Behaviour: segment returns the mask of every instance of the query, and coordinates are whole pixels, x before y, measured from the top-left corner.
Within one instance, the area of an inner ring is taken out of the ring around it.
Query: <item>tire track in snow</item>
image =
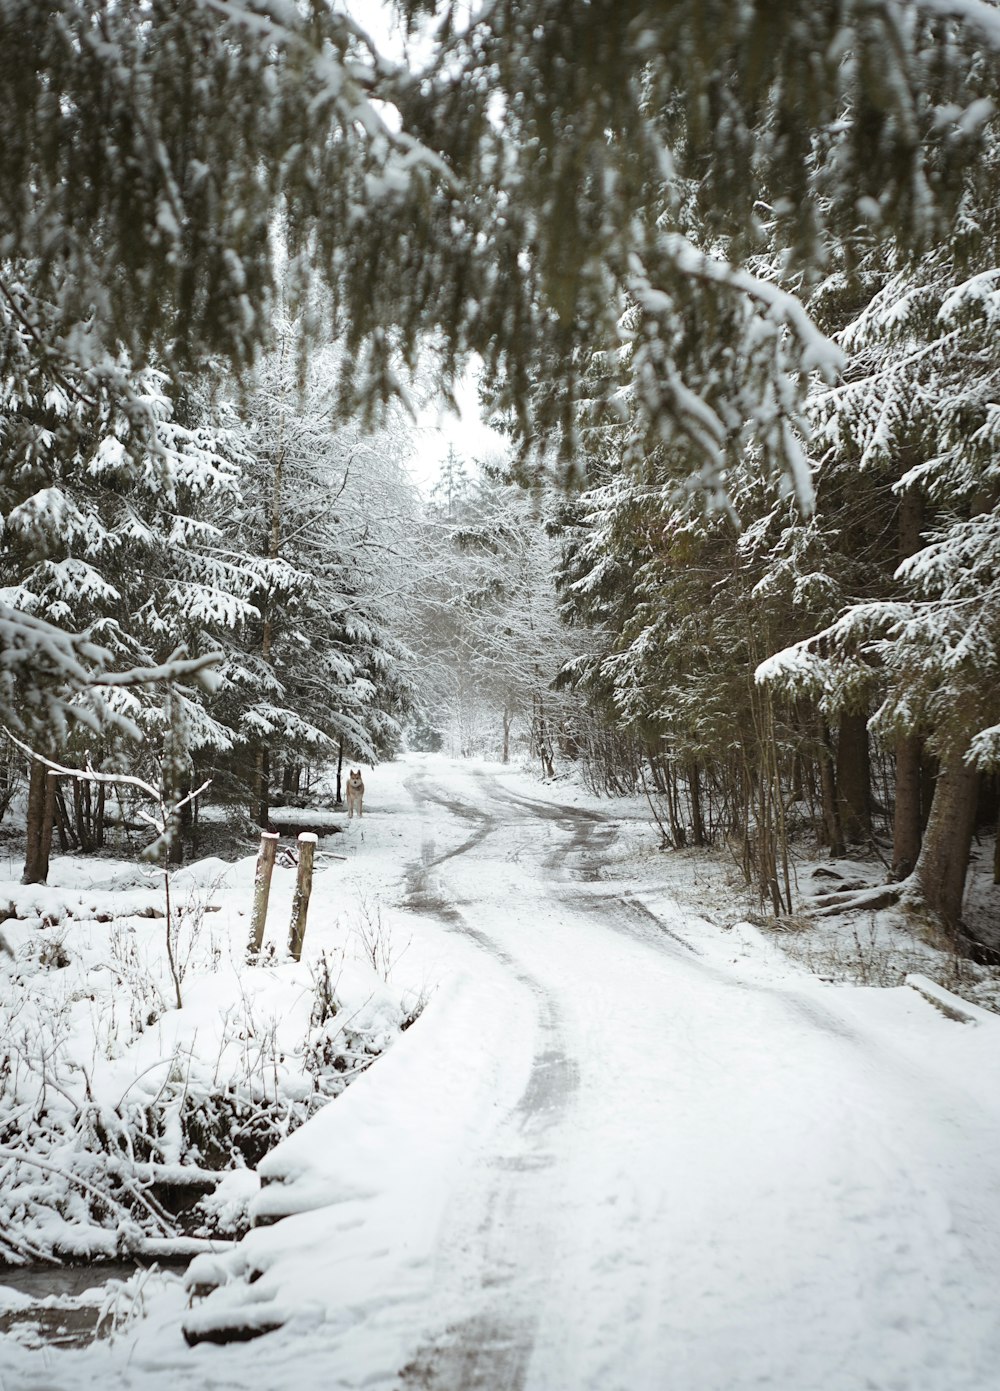
[[[441,854],[430,837],[423,844],[421,859],[408,870],[406,908],[434,917],[447,928],[469,939],[505,967],[530,996],[534,1005],[537,1034],[530,1072],[524,1090],[498,1132],[499,1147],[489,1163],[494,1175],[472,1241],[472,1262],[479,1272],[476,1301],[486,1306],[450,1328],[426,1347],[400,1372],[400,1386],[438,1391],[521,1391],[529,1364],[535,1337],[535,1312],[517,1306],[511,1294],[518,1281],[525,1231],[530,1233],[540,1279],[548,1269],[546,1252],[552,1245],[551,1233],[538,1214],[547,1212],[549,1203],[539,1200],[537,1188],[546,1186],[554,1158],[546,1146],[546,1134],[562,1122],[579,1087],[579,1067],[566,1051],[560,1008],[550,991],[499,943],[473,925],[434,879],[434,871],[477,848],[505,823],[498,816],[449,795],[421,775],[406,784],[416,799],[432,802],[476,829],[457,846]]]
[[[430,839],[408,877],[408,904],[475,942],[532,995],[538,1032],[529,1077],[519,1100],[498,1128],[488,1161],[455,1209],[452,1245],[444,1247],[445,1259],[466,1273],[466,1287],[442,1301],[454,1320],[443,1332],[433,1334],[399,1375],[402,1391],[521,1391],[538,1373],[535,1355],[551,1355],[552,1327],[542,1322],[545,1286],[559,1279],[555,1252],[565,1241],[559,1209],[562,1175],[556,1156],[560,1141],[576,1124],[574,1108],[580,1089],[580,1066],[570,1054],[557,993],[524,966],[510,947],[476,926],[434,878],[436,871],[480,850],[488,860],[491,835],[501,841],[492,860],[512,860],[502,837],[524,838],[526,854],[543,875],[523,907],[529,914],[544,903],[565,909],[570,918],[581,915],[717,984],[725,993],[746,999],[768,997],[811,1029],[858,1044],[842,1020],[815,1001],[759,982],[745,982],[715,964],[636,896],[602,882],[616,828],[597,814],[512,795],[486,774],[476,774],[474,797],[481,789],[483,800],[460,799],[423,779],[409,790],[441,807],[471,831],[457,846],[440,855]],[[624,1278],[640,1279],[640,1267],[628,1268],[630,1236],[622,1236]],[[724,1267],[727,1247],[720,1247],[719,1260]],[[538,832],[552,830],[552,844]]]
[[[456,847],[439,856],[433,839],[425,841],[420,862],[408,870],[406,908],[433,916],[449,928],[469,938],[508,969],[517,981],[531,993],[537,1007],[537,1025],[542,1046],[536,1049],[529,1081],[514,1111],[522,1128],[538,1131],[551,1125],[568,1105],[579,1080],[577,1068],[561,1046],[561,1022],[558,1004],[539,980],[529,972],[492,937],[476,928],[432,880],[432,871],[482,844],[500,825],[499,819],[465,802],[445,795],[423,776],[407,783],[409,792],[441,806],[460,819],[477,823],[476,831]]]
[[[490,1170],[479,1169],[481,1205],[475,1206],[475,1175],[453,1229],[464,1242],[444,1255],[476,1275],[481,1303],[442,1293],[440,1308],[455,1311],[448,1331],[430,1336],[402,1374],[402,1388],[438,1391],[608,1388],[631,1391],[676,1384],[714,1391],[737,1385],[861,1387],[856,1361],[907,1369],[883,1384],[942,1391],[936,1361],[952,1386],[993,1385],[962,1378],[947,1320],[969,1316],[976,1348],[990,1344],[988,1279],[982,1279],[967,1316],[956,1270],[970,1262],[994,1269],[989,1231],[979,1240],[976,1197],[965,1199],[964,1165],[937,1136],[959,1125],[961,1108],[923,1086],[919,1107],[910,1109],[894,1049],[875,1048],[867,1030],[790,981],[769,982],[687,939],[680,914],[677,932],[637,896],[603,881],[616,828],[594,813],[509,794],[497,780],[471,770],[469,800],[438,799],[477,833],[440,861],[429,847],[426,863],[458,862],[497,834],[500,862],[519,864],[510,881],[523,906],[505,922],[463,863],[454,875],[500,940],[467,923],[479,944],[523,982],[539,983],[518,958],[543,975],[537,1007],[565,998],[558,1059],[546,1060],[541,1033],[528,1084],[512,1114],[498,1130]],[[642,1069],[632,1111],[607,1110],[570,1001],[550,971],[553,947],[522,928],[537,913],[572,962],[576,925],[615,933],[589,978],[586,960],[574,975],[605,1012],[609,1049],[600,1066]],[[912,1316],[930,1271],[941,1277],[946,1310]],[[573,1037],[588,1084],[567,1090],[558,1072]],[[646,1190],[643,1172],[672,1173],[675,1185]],[[757,1288],[761,1255],[774,1256],[768,1291]],[[784,1342],[767,1334],[772,1305],[784,1321]],[[670,1006],[670,1021],[647,1034],[635,1014],[656,1024]]]

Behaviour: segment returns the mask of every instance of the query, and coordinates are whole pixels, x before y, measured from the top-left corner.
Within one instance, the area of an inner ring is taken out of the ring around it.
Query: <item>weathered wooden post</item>
[[[256,865],[251,933],[248,945],[248,953],[251,958],[257,958],[261,948],[265,927],[271,880],[279,837],[278,833],[263,831]]]
[[[306,920],[312,884],[314,853],[319,836],[311,832],[301,832],[298,837],[298,845],[299,853],[296,885],[293,898],[289,938],[289,951],[296,962],[300,961],[306,927]]]

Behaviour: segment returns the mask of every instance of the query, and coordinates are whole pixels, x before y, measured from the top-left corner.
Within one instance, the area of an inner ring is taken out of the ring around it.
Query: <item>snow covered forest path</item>
[[[351,916],[362,903],[370,944],[390,962],[393,982],[427,994],[423,1015],[350,1088],[269,1153],[260,1166],[259,1224],[229,1253],[195,1260],[188,1284],[216,1286],[192,1305],[177,1276],[148,1282],[138,1311],[111,1340],[81,1350],[0,1348],[1,1391],[84,1388],[213,1391],[360,1391],[995,1391],[1000,1363],[1000,1019],[968,1005],[965,1024],[948,1018],[914,990],[831,985],[808,973],[745,921],[721,874],[696,854],[657,854],[642,807],[603,802],[497,767],[415,755],[371,775],[364,814],[336,843],[347,857],[316,876],[306,953],[342,948]],[[275,1329],[249,1342],[187,1346],[185,1336],[256,1327]]]
[[[817,991],[810,980],[769,980],[756,963],[733,963],[717,929],[668,902],[652,908],[601,872],[613,829],[601,814],[516,795],[482,774],[446,791],[424,773],[412,785],[434,827],[442,814],[461,824],[467,836],[441,854],[431,832],[410,878],[410,905],[477,944],[495,977],[512,1041],[531,1039],[530,1064],[519,1095],[484,1136],[452,1200],[441,1237],[425,1342],[403,1378],[404,1385],[449,1388],[722,1388],[987,1387],[995,1378],[1000,1352],[995,1293],[1000,1257],[996,1074],[989,1109],[948,1070],[939,1071],[925,1031],[962,1033],[905,992]]]

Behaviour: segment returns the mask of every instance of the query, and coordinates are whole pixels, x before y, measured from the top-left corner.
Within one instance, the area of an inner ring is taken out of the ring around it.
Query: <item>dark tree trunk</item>
[[[57,785],[57,775],[49,771],[45,777],[40,852],[41,879],[36,882],[47,883],[53,829],[55,820],[55,796]]]
[[[29,781],[27,811],[25,864],[21,883],[26,884],[46,883],[48,869],[47,854],[43,861],[42,852],[46,796],[46,768],[32,758],[29,768]]]
[[[549,731],[549,726],[545,711],[544,703],[541,697],[536,696],[536,734],[543,778],[553,779],[555,775],[553,757],[553,751]]]
[[[967,872],[974,829],[979,773],[965,764],[959,753],[943,764],[937,782],[922,846],[913,873],[914,885],[922,901],[953,931],[959,927]]]
[[[62,788],[57,787],[55,793],[55,806],[56,824],[59,837],[60,851],[65,854],[71,849],[76,849],[79,843],[71,824],[64,793]]]
[[[685,826],[679,814],[679,808],[675,774],[671,765],[664,763],[663,767],[665,784],[665,797],[667,806],[669,822],[674,844],[677,848],[684,848],[687,838]]]
[[[75,826],[80,846],[82,852],[87,853],[93,850],[95,838],[84,811],[84,790],[88,786],[79,779],[72,779],[72,790]]]
[[[689,771],[688,780],[691,806],[692,826],[692,844],[699,848],[705,846],[705,834],[701,803],[700,769],[697,764],[692,764]]]
[[[836,778],[842,832],[847,843],[853,844],[866,843],[871,840],[870,757],[866,715],[842,712],[839,721]]]
[[[336,780],[336,806],[343,806],[342,791],[342,774],[344,750],[344,742],[342,737],[339,742],[338,757]]]
[[[920,771],[920,798],[921,830],[922,834],[927,826],[936,790],[936,784],[939,773],[939,766],[936,758],[923,752],[921,760]]]
[[[913,870],[919,855],[923,830],[926,822],[930,799],[922,794],[921,777],[922,755],[922,740],[916,733],[898,737],[895,750],[895,799],[893,829],[892,877],[898,880],[907,877]],[[922,543],[921,531],[924,507],[922,495],[912,487],[901,494],[898,521],[898,557],[901,562],[917,553]]]
[[[803,762],[800,754],[796,753],[793,757],[790,796],[790,800],[794,805],[806,801],[803,774]]]
[[[26,835],[26,857],[22,880],[23,884],[46,884],[51,848],[53,825],[56,813],[56,802],[57,774],[47,772],[43,764],[32,760],[30,769]]]
[[[502,761],[503,764],[508,764],[510,760],[510,742],[511,716],[508,709],[504,707],[502,715],[503,726]]]
[[[193,804],[189,802],[180,809],[174,834],[170,840],[168,856],[169,863],[179,865],[183,863],[185,838],[190,839],[193,822],[192,818]],[[191,788],[190,783],[184,783],[177,790],[177,799],[182,799],[190,794]]]
[[[832,856],[837,857],[844,855],[845,850],[844,837],[841,825],[833,763],[830,748],[829,731],[824,721],[820,721],[819,757],[820,773],[820,785],[824,827],[827,845]]]
[[[251,813],[257,825],[267,830],[270,809],[269,792],[270,775],[269,752],[266,747],[261,747],[257,752],[254,782],[254,795]]]
[[[895,797],[893,829],[892,879],[899,880],[905,878],[913,871],[920,851],[923,822],[921,811],[921,773],[922,741],[917,735],[901,736],[897,741],[895,752]]]

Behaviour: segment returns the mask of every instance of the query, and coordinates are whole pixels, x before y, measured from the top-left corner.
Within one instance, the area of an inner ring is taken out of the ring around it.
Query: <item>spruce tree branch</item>
[[[59,383],[75,398],[92,409],[98,409],[98,401],[87,395],[76,386],[56,363],[51,345],[47,343],[43,335],[22,310],[10,289],[0,277],[0,294],[10,307],[11,311],[25,329],[42,352],[50,371]]]

